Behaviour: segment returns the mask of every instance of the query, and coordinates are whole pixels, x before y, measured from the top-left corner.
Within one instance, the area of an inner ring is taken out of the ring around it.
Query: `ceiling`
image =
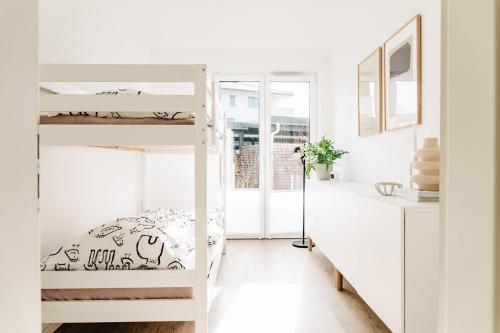
[[[78,1],[56,0],[45,0],[40,2],[40,35],[41,57],[50,57],[54,53],[74,52],[78,50],[93,48],[104,52],[108,49],[123,52],[134,52],[153,48],[176,49],[291,49],[312,50],[329,48],[332,37],[333,23],[338,17],[335,12],[337,0],[316,0],[312,1],[292,0],[250,0],[246,1],[230,0],[145,0],[141,1],[123,0],[92,0]]]
[[[287,0],[97,0],[74,1],[59,0],[40,0],[40,54],[42,62],[59,62],[65,57],[79,61],[82,54],[97,53],[122,56],[124,60],[149,56],[150,49],[200,49],[223,50],[322,50],[339,48],[355,42],[360,35],[373,33],[376,27],[384,24],[384,17],[391,18],[391,13],[397,13],[403,21],[415,15],[415,4],[430,3],[437,0]],[[408,14],[401,15],[407,8]]]

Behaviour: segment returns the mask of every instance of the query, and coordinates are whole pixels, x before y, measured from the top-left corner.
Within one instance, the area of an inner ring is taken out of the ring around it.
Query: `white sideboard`
[[[437,332],[438,299],[438,239],[439,205],[435,203],[415,203],[391,197],[384,197],[378,194],[371,185],[347,182],[308,180],[306,184],[306,231],[311,239],[336,268],[349,282],[363,299],[394,333],[430,333]]]

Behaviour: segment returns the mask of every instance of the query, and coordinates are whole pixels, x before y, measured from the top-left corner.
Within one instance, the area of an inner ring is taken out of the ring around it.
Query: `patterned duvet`
[[[59,116],[60,119],[63,115],[70,116],[75,116],[91,118],[120,119],[142,119],[147,118],[167,120],[194,120],[194,113],[190,112],[155,112],[151,113],[135,112],[85,112],[83,109],[82,112],[62,112],[64,113],[56,112],[48,112],[49,118]],[[96,95],[106,96],[129,95],[150,95],[147,93],[139,90],[131,89],[114,89],[96,93]],[[44,121],[48,122],[50,121],[46,120]]]
[[[159,269],[186,269],[188,256],[195,249],[194,220],[194,210],[166,209],[150,209],[139,216],[122,218],[92,229],[75,241],[58,247],[53,253],[41,260],[41,271],[106,270]],[[208,233],[207,242],[209,246],[215,244],[223,237],[222,220],[221,213],[215,210],[208,210]]]

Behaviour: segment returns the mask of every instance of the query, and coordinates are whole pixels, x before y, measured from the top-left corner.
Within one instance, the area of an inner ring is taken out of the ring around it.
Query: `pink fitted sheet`
[[[101,289],[42,289],[42,301],[49,301],[82,300],[117,300],[124,299],[128,300],[139,299],[163,299],[192,298],[192,288],[105,288]]]
[[[84,124],[93,125],[194,125],[194,119],[179,119],[157,118],[102,118],[90,116],[70,115],[60,115],[56,116],[40,116],[40,124],[58,124],[69,125],[73,124],[86,125]]]

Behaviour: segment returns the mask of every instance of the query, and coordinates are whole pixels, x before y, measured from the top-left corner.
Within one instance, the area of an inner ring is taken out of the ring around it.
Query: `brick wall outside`
[[[294,153],[294,149],[297,147],[297,143],[273,143],[273,165],[272,169],[273,183],[273,190],[302,190],[302,163],[298,155]]]
[[[233,155],[235,170],[235,188],[259,188],[259,145],[257,144],[255,145],[245,145],[240,148],[240,154],[239,156],[235,154]]]
[[[289,190],[293,189],[298,190],[302,190],[302,164],[298,156],[293,152],[297,144],[291,143],[274,143],[273,148],[273,190]],[[241,147],[240,151],[240,155],[234,155],[235,175],[235,188],[258,188],[258,179],[259,175],[258,160],[259,144],[255,145],[246,145]]]

